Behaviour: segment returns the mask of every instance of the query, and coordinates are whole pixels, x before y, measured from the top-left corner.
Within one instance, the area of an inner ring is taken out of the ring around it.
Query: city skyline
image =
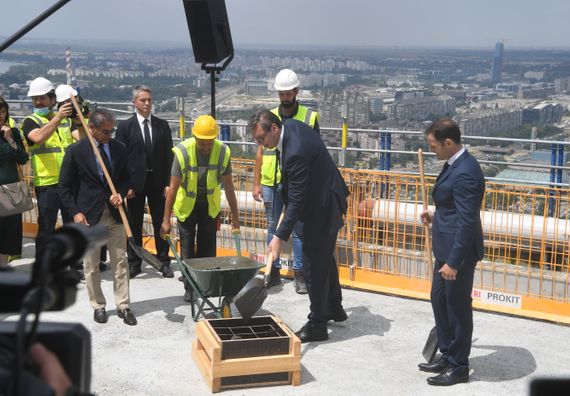
[[[234,46],[341,46],[410,48],[419,47],[436,47],[492,48],[497,41],[505,42],[505,47],[546,48],[569,47],[566,37],[570,36],[570,28],[564,19],[570,12],[570,2],[559,0],[548,1],[548,7],[537,7],[535,2],[520,0],[466,2],[449,0],[435,0],[428,2],[409,0],[394,2],[366,0],[356,0],[348,5],[338,0],[315,0],[309,1],[291,0],[274,16],[277,2],[258,0],[226,1]],[[113,41],[147,43],[151,47],[177,44],[190,47],[190,40],[181,0],[167,0],[159,3],[151,0],[100,0],[94,6],[83,0],[73,0],[25,36],[24,39],[41,39],[79,41]],[[11,4],[10,18],[2,23],[0,36],[6,37],[14,33],[30,20],[53,4],[56,0],[28,0]]]

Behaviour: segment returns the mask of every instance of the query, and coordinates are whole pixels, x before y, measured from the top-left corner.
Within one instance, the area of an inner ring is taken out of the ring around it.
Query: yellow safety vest
[[[70,118],[64,118],[60,123],[60,124],[58,128],[58,132],[65,150],[67,150],[68,147],[75,142],[75,141],[72,136],[71,131],[72,133],[72,122]]]
[[[15,124],[14,118],[13,120],[10,116],[8,119],[8,124],[10,128],[15,128],[16,126],[16,122]]]
[[[180,165],[182,176],[181,185],[177,192],[176,199],[174,205],[174,213],[179,221],[185,221],[192,212],[195,204],[197,194],[198,174],[197,151],[196,142],[195,138],[190,138],[175,146],[172,150]],[[208,213],[210,217],[214,218],[219,214],[221,206],[221,178],[227,167],[230,157],[230,150],[228,146],[216,139],[209,157],[206,180],[208,208]]]
[[[73,142],[69,129],[63,128],[62,131],[59,127],[42,145],[34,144],[29,148],[31,155],[32,169],[34,176],[34,186],[50,186],[58,183],[59,174],[65,151],[68,145]],[[32,120],[41,127],[47,124],[50,120],[35,113],[25,118]]]
[[[263,155],[261,171],[261,185],[272,186],[275,184],[274,179],[276,163],[276,153],[275,149],[271,149],[263,148]],[[305,106],[299,104],[297,111],[293,119],[303,122],[313,128],[319,117],[317,112],[310,109]],[[277,180],[276,184],[280,183],[281,179],[281,173],[279,167],[277,170]],[[270,111],[280,118],[278,106]]]

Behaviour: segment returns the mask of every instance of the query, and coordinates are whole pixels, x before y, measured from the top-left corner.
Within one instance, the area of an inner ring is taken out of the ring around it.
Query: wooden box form
[[[193,357],[210,389],[215,392],[225,389],[258,386],[288,384],[296,386],[300,384],[301,366],[300,362],[301,352],[301,343],[297,336],[278,318],[274,316],[261,316],[252,318],[247,321],[242,318],[228,319],[217,319],[203,320],[196,324],[196,339],[193,343],[192,352]]]

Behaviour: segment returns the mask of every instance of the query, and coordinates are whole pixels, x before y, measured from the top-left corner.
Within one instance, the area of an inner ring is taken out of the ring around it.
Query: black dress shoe
[[[164,278],[173,278],[174,276],[174,274],[171,268],[170,267],[170,263],[163,263],[163,264],[160,270]]]
[[[469,381],[469,367],[459,367],[449,366],[442,371],[438,376],[430,377],[426,380],[429,385],[440,386],[449,386],[454,385],[460,383],[465,383]]]
[[[110,266],[105,263],[106,262],[100,261],[99,266],[100,272],[104,272],[108,270],[109,270]]]
[[[326,316],[327,321],[342,322],[348,320],[348,316],[344,309],[342,307],[338,310],[332,311]]]
[[[422,363],[418,364],[418,367],[420,371],[428,372],[433,373],[440,373],[448,366],[448,362],[446,358],[440,357],[439,359],[431,363]]]
[[[309,321],[298,331],[295,333],[302,343],[313,341],[324,341],[328,340],[328,334],[326,325],[322,326],[315,325],[314,323]]]
[[[94,312],[94,321],[98,323],[105,323],[108,321],[108,317],[106,313],[105,308],[101,308],[99,309],[95,309]]]
[[[137,324],[137,321],[133,313],[130,308],[125,308],[123,309],[119,309],[118,312],[118,317],[122,319],[125,324],[133,326]]]
[[[129,267],[129,278],[131,278],[131,279],[142,273],[141,268],[139,267],[131,266],[133,267]]]

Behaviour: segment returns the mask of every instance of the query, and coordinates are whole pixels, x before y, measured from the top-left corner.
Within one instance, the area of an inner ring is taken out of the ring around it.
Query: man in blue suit
[[[128,265],[126,257],[127,240],[118,209],[127,193],[130,183],[127,149],[122,143],[112,138],[115,128],[115,117],[108,109],[98,108],[90,114],[89,128],[93,137],[102,160],[116,189],[114,195],[104,175],[103,167],[97,160],[89,139],[83,139],[69,146],[63,160],[59,177],[58,189],[61,201],[67,211],[73,218],[74,222],[89,225],[102,224],[108,232],[107,246],[109,251],[117,315],[128,325],[136,325],[137,321],[130,307]],[[101,280],[99,263],[100,251],[96,250],[85,256],[84,261],[86,286],[89,300],[94,310],[94,321],[98,323],[107,323],[108,317],[105,309],[106,300],[101,288]]]
[[[282,242],[288,240],[294,228],[303,241],[302,253],[306,282],[310,303],[309,321],[296,333],[302,342],[328,340],[327,323],[330,319],[338,322],[346,320],[347,315],[342,306],[342,295],[338,277],[338,270],[334,254],[338,230],[343,226],[343,216],[346,212],[349,192],[340,173],[319,136],[305,123],[292,119],[282,122],[276,115],[266,109],[255,113],[250,122],[254,142],[267,148],[277,148],[277,161],[281,161],[282,177],[282,193],[286,208],[284,217],[267,248],[277,257],[280,255]]]
[[[435,363],[421,363],[418,368],[422,371],[440,373],[427,379],[428,385],[447,386],[469,381],[469,358],[473,326],[471,293],[475,266],[483,257],[483,235],[480,214],[480,209],[485,189],[484,176],[478,162],[462,145],[460,130],[457,124],[447,117],[434,122],[425,132],[430,150],[437,154],[437,159],[446,161],[443,169],[435,183],[432,194],[436,209],[434,213],[428,211],[421,213],[421,218],[424,223],[433,222],[433,252],[436,260],[433,273],[431,300],[437,331],[439,351],[443,354]]]

